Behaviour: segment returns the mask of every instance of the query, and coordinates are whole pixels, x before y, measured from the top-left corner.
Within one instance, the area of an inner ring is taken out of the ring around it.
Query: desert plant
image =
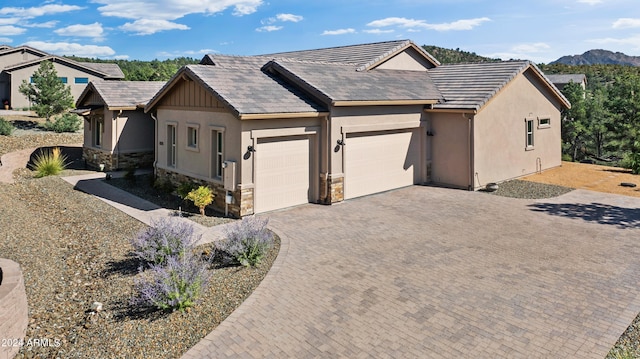
[[[187,194],[186,199],[191,200],[197,208],[198,207],[202,216],[205,216],[205,207],[213,202],[214,195],[212,191],[209,187],[203,186],[199,186],[198,188],[191,191]]]
[[[273,235],[266,227],[268,223],[268,219],[261,219],[254,216],[244,217],[241,221],[240,221],[228,227],[226,231],[226,238],[220,241],[216,242],[216,249],[224,253],[234,261],[244,266],[254,266],[260,263],[265,254],[273,246]]]
[[[152,265],[148,271],[140,273],[140,277],[135,280],[134,285],[138,296],[133,299],[133,304],[140,304],[153,306],[165,310],[184,310],[194,305],[201,294],[206,288],[210,275],[207,269],[207,264],[198,257],[188,252],[179,257],[169,256],[165,263]]]
[[[59,133],[68,132],[75,132],[79,130],[81,126],[82,122],[81,118],[77,115],[68,113],[61,116],[57,117],[52,121],[48,121],[44,123],[43,127],[47,130],[52,131]]]
[[[63,154],[61,152],[60,148],[57,147],[52,150],[45,152],[41,151],[35,158],[33,162],[32,169],[36,171],[36,177],[43,177],[51,175],[56,175],[63,171],[66,167],[67,157]]]
[[[174,188],[175,188],[171,181],[166,178],[162,177],[158,177],[154,179],[151,177],[153,181],[152,185],[157,191],[168,194],[172,192],[173,192]]]
[[[189,255],[194,249],[199,237],[194,234],[194,227],[189,223],[175,219],[169,218],[163,218],[152,222],[150,227],[142,231],[130,241],[134,249],[134,254],[140,259],[151,265],[157,265],[166,263],[169,257],[173,257],[180,258],[185,255]]]
[[[0,118],[0,135],[6,136],[10,136],[13,132],[14,130],[14,126],[8,121],[1,117]]]

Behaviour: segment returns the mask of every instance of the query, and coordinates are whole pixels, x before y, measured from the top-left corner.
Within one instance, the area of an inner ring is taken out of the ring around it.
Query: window
[[[538,121],[538,128],[549,128],[550,126],[550,118],[539,118]]]
[[[57,78],[64,84],[67,84],[68,80],[68,78],[66,77],[61,77]]]
[[[176,134],[176,125],[168,125],[167,130],[167,146],[168,144],[167,153],[168,154],[167,161],[167,165],[171,167],[176,167],[176,141],[177,137]]]
[[[30,77],[29,81],[30,83],[34,83],[33,77]]]
[[[197,125],[189,125],[188,123],[187,128],[187,149],[196,150],[198,149],[198,132],[199,126]]]
[[[76,77],[74,80],[75,84],[88,84],[89,80],[87,77]]]
[[[534,145],[534,120],[532,119],[526,119],[526,148],[528,149],[532,149]]]
[[[104,121],[102,117],[96,117],[92,119],[93,138],[93,145],[98,148],[101,147],[103,141],[104,125]]]
[[[222,127],[218,130],[211,130],[211,177],[214,178],[222,179],[223,175],[224,149],[224,132]]]

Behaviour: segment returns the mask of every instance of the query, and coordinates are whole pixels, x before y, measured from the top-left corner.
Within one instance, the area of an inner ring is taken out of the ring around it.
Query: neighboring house
[[[151,98],[161,89],[165,82],[147,81],[97,81],[89,83],[78,99],[74,112],[84,116],[84,134],[83,157],[88,166],[108,170],[122,169],[136,167],[152,167],[154,160],[154,142],[155,124],[149,113],[144,113],[144,107]]]
[[[584,92],[586,89],[587,79],[585,74],[553,74],[549,75],[546,75],[547,77],[558,89],[562,91],[566,85],[572,82],[580,85]]]
[[[120,80],[124,78],[124,74],[117,64],[80,62],[54,55],[26,46],[13,47],[5,46],[0,46],[0,100],[9,100],[12,108],[27,108],[31,105],[26,97],[19,92],[19,87],[23,80],[29,82],[42,61],[52,61],[61,81],[70,86],[73,97],[77,99],[89,82],[100,80]]]
[[[411,41],[403,40],[325,49],[292,52],[250,57],[206,55],[200,64],[183,67],[154,97],[144,110],[156,115],[156,174],[176,182],[195,181],[208,184],[216,193],[215,206],[238,217],[310,202],[328,204],[411,185],[432,183],[469,190],[561,165],[560,109],[571,105],[533,63],[526,61],[462,65],[441,65],[433,57]]]

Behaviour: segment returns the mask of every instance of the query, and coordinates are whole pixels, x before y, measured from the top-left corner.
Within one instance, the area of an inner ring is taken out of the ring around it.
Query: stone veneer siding
[[[100,163],[105,165],[105,171],[110,171],[131,168],[141,168],[152,167],[155,159],[153,151],[127,153],[119,154],[112,154],[106,151],[88,147],[83,147],[83,158],[88,167],[95,168],[99,168]]]
[[[225,213],[225,201],[226,191],[222,183],[212,182],[187,176],[186,175],[160,168],[156,168],[156,174],[157,178],[161,178],[169,180],[176,187],[185,182],[191,182],[200,185],[209,186],[214,193],[214,200],[210,207],[222,213]],[[233,203],[228,205],[228,215],[238,218],[253,214],[253,188],[246,188],[242,189],[237,189],[232,192],[233,199]]]
[[[331,204],[341,202],[344,200],[344,177],[340,177],[334,178],[329,175],[328,179],[322,176],[320,180],[321,190],[321,194],[324,199],[324,204]],[[329,196],[326,195],[327,187],[329,187]]]
[[[11,260],[0,258],[0,267],[2,270],[2,281],[0,285],[0,338],[3,342],[4,346],[0,346],[0,359],[12,359],[18,352],[21,346],[14,346],[11,344],[18,344],[24,340],[26,333],[28,322],[28,308],[23,276],[19,264]]]

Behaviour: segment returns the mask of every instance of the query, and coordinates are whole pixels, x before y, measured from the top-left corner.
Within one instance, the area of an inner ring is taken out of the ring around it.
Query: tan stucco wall
[[[434,67],[432,64],[425,60],[423,56],[417,53],[417,51],[412,48],[409,48],[404,51],[400,53],[376,67],[378,69],[410,70],[417,71],[425,71],[430,68]]]
[[[542,165],[542,170],[561,165],[561,125],[560,104],[539,81],[532,73],[527,72],[518,76],[483,109],[476,115],[474,123],[474,187],[478,188],[490,182],[498,182],[533,173]],[[526,118],[534,118],[534,147],[530,150],[526,150]],[[538,118],[550,118],[550,128],[538,128]]]
[[[153,151],[154,147],[155,125],[154,121],[149,114],[145,114],[142,109],[132,111],[123,111],[116,119],[114,125],[117,129],[116,139],[114,151],[118,153]]]
[[[77,77],[88,78],[89,82],[101,80],[101,78],[92,74],[68,66],[54,61],[54,67],[59,77],[67,77],[67,86],[71,87],[71,92],[75,102],[88,84],[75,84],[75,78]],[[20,93],[18,89],[23,79],[28,82],[33,73],[39,68],[39,64],[33,64],[33,65],[25,68],[13,71],[12,74],[11,96],[12,102],[11,106],[14,108],[19,108],[28,107],[29,103],[26,97]]]
[[[30,52],[24,51],[25,52],[20,51],[16,52],[12,52],[0,56],[0,69],[13,65],[29,61],[42,57],[41,55],[37,55]]]
[[[470,127],[469,115],[464,115],[461,113],[428,113],[427,117],[429,124],[429,128],[433,136],[427,136],[427,146],[428,156],[431,160],[431,181],[436,184],[459,188],[468,188],[470,179],[470,169],[469,165],[470,155],[469,139]]]

